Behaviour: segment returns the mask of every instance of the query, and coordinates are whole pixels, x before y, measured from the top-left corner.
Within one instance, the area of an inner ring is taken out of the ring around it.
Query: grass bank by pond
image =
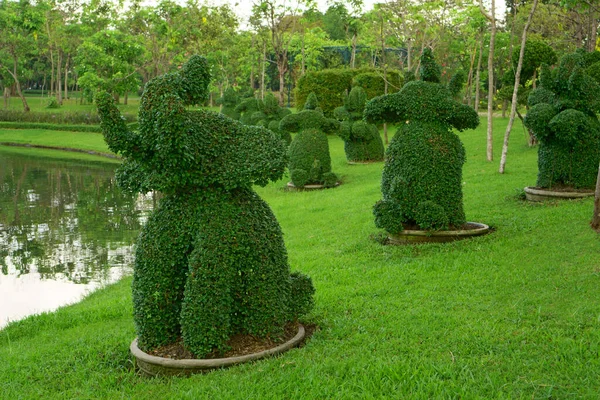
[[[467,220],[490,224],[496,231],[484,237],[443,245],[430,244],[411,247],[384,247],[369,238],[379,232],[373,225],[372,206],[380,197],[379,188],[382,164],[347,165],[340,138],[330,137],[334,172],[342,176],[343,184],[335,189],[311,192],[283,192],[285,180],[256,190],[272,207],[282,227],[292,268],[310,274],[316,287],[316,308],[307,320],[321,326],[305,347],[279,357],[188,378],[148,379],[135,375],[127,347],[134,336],[129,278],[90,295],[79,304],[17,322],[0,331],[0,398],[12,399],[57,398],[211,399],[216,398],[305,399],[320,398],[597,398],[600,391],[600,237],[589,228],[593,199],[529,205],[518,198],[523,186],[535,184],[537,149],[528,149],[519,124],[515,129],[505,175],[497,174],[498,162],[485,162],[485,119],[478,130],[461,133],[467,152],[463,188]],[[496,120],[496,161],[499,155],[506,120]]]

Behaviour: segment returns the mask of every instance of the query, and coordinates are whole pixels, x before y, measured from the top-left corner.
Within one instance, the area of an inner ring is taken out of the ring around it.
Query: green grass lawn
[[[256,190],[271,205],[284,231],[291,268],[311,275],[316,288],[316,307],[306,320],[320,326],[305,347],[291,351],[279,357],[186,378],[152,379],[136,376],[127,348],[134,336],[129,278],[94,293],[78,304],[13,323],[0,332],[0,399],[115,399],[239,399],[504,398],[598,398],[600,391],[600,236],[589,228],[593,199],[535,204],[526,203],[518,198],[524,186],[535,184],[537,149],[528,147],[519,121],[515,125],[505,175],[497,173],[506,119],[495,119],[495,162],[485,161],[485,119],[477,130],[461,133],[467,152],[463,181],[465,211],[468,220],[487,223],[496,230],[491,235],[455,243],[397,247],[383,246],[370,238],[379,232],[373,224],[372,206],[380,197],[379,183],[383,164],[347,165],[340,138],[330,137],[333,171],[341,175],[344,184],[334,189],[311,192],[289,192],[282,190],[286,179]]]

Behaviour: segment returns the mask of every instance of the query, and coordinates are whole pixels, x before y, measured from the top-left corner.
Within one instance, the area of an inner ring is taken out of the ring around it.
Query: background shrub
[[[529,96],[529,103],[531,107],[524,120],[525,124],[536,136],[540,143],[538,151],[538,174],[536,186],[544,188],[561,187],[565,186],[569,187],[593,189],[595,187],[598,165],[600,158],[600,124],[595,114],[600,111],[600,84],[586,73],[586,53],[577,52],[562,57],[559,67],[552,71],[546,65],[541,69],[540,84]],[[590,62],[594,60],[594,56],[588,56]]]
[[[347,160],[353,162],[382,161],[384,156],[384,146],[378,130],[376,126],[362,121],[362,115],[365,105],[367,97],[366,93],[361,87],[357,86],[352,89],[350,93],[346,98],[344,107],[336,108],[334,114],[343,120],[340,127],[339,135],[344,141],[344,147]]]
[[[302,187],[308,184],[323,184],[327,186],[333,186],[337,181],[337,176],[331,173],[331,161],[327,136],[322,132],[316,129],[304,129],[297,134],[290,145],[288,153],[289,157],[289,167],[292,183],[297,187]]]
[[[235,90],[231,86],[223,92],[223,96],[217,99],[216,102],[217,105],[221,105],[221,113],[235,120],[239,119],[241,115],[239,111],[236,110],[236,106],[239,104],[240,100],[238,95]]]

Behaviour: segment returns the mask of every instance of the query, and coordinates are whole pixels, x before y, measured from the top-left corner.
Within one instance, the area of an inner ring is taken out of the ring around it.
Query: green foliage
[[[9,122],[0,121],[0,128],[7,129],[17,129],[54,130],[59,131],[82,132],[94,132],[101,133],[102,131],[99,125],[80,125],[58,124],[45,123]]]
[[[419,225],[423,229],[446,229],[450,227],[460,227],[465,221],[462,200],[462,166],[465,161],[465,153],[462,144],[452,128],[459,130],[475,128],[479,122],[478,115],[472,108],[454,101],[446,87],[431,81],[410,81],[397,93],[373,99],[367,103],[363,116],[367,122],[399,122],[397,132],[387,149],[381,185],[383,199],[374,206],[375,224],[391,233],[397,233],[405,226]],[[420,75],[434,81],[438,69],[430,53],[425,52],[421,62],[427,65]]]
[[[60,105],[55,97],[53,97],[48,100],[45,108],[50,109],[56,109],[60,108]]]
[[[283,332],[284,325],[310,309],[314,289],[308,277],[291,276],[281,230],[269,206],[251,189],[254,184],[263,186],[282,177],[286,162],[285,143],[265,127],[245,126],[223,115],[204,110],[191,111],[186,107],[204,101],[210,79],[208,63],[203,57],[193,56],[178,73],[162,75],[148,82],[141,101],[138,131],[129,131],[108,93],[100,93],[96,100],[102,120],[101,126],[108,146],[126,158],[117,176],[119,185],[132,192],[161,191],[164,195],[157,210],[151,215],[140,236],[137,245],[133,284],[134,320],[141,349],[148,350],[176,341],[180,335],[187,349],[201,357],[212,351],[224,352],[232,335],[243,334],[277,339]]]
[[[329,69],[307,73],[298,79],[295,95],[295,100],[297,109],[304,108],[305,103],[310,93],[314,93],[318,94],[320,107],[327,116],[331,116],[335,108],[343,105],[347,93],[351,90],[352,86],[362,86],[368,93],[370,97],[383,94],[383,71],[379,69],[367,68],[362,69]],[[391,84],[388,88],[389,93],[397,91],[403,85],[403,80],[400,73],[392,70],[388,70],[388,79]],[[354,82],[354,78],[365,74],[371,74],[360,78],[360,84]],[[374,89],[363,87],[366,85],[373,85]]]
[[[456,99],[460,96],[461,92],[466,81],[466,73],[462,70],[458,70],[451,78],[448,84],[448,89],[452,97]]]
[[[536,70],[543,64],[551,65],[555,64],[558,60],[556,53],[549,45],[541,41],[535,40],[527,40],[526,42],[520,80],[521,85],[532,78]],[[517,68],[520,52],[520,46],[513,49],[512,60],[513,68]]]
[[[548,67],[543,67],[539,86],[529,95],[529,103],[531,107],[524,120],[525,124],[539,139],[537,187],[550,188],[555,186],[593,189],[595,187],[598,164],[600,160],[600,124],[596,115],[600,108],[600,84],[585,72],[585,53],[578,52],[563,56],[557,69],[550,71]]]
[[[221,105],[221,113],[235,120],[239,120],[240,116],[241,116],[240,112],[236,111],[236,107],[240,101],[239,102],[239,97],[236,92],[231,86],[223,92],[223,96],[216,100],[216,104]]]
[[[309,97],[310,101],[307,101],[303,110],[295,114],[289,114],[282,118],[279,125],[279,130],[285,132],[298,132],[307,129],[315,129],[327,133],[332,133],[338,130],[340,124],[334,119],[325,117],[319,105],[318,98],[312,93]]]
[[[343,121],[340,126],[339,135],[345,143],[345,151],[347,160],[353,162],[360,162],[379,161],[383,160],[384,154],[384,147],[378,130],[376,126],[362,121],[362,115],[365,105],[367,97],[366,92],[358,86],[353,88],[346,99],[344,108],[337,108],[335,114]]]
[[[353,79],[352,86],[360,86],[365,90],[367,98],[368,99],[385,94],[385,83],[383,71],[376,72],[367,72],[356,75]],[[388,69],[386,72],[388,84],[388,93],[394,93],[401,89],[404,83],[404,79],[400,71]]]
[[[235,108],[235,112],[240,113],[241,116],[239,120],[245,125],[252,125],[252,117],[253,113],[259,110],[262,106],[261,101],[253,97],[249,97],[242,100]]]
[[[323,184],[328,187],[336,184],[338,178],[333,174],[326,175],[331,172],[331,160],[329,150],[329,145],[327,137],[323,132],[316,129],[304,129],[297,134],[290,145],[288,153],[289,157],[289,167],[292,183],[297,187],[302,187],[308,184]]]
[[[316,94],[312,91],[308,96],[305,103],[304,104],[304,110],[316,110],[319,105],[319,103]]]
[[[37,112],[33,111],[27,112],[12,110],[4,110],[0,109],[0,121],[7,122],[32,123],[50,124],[73,125],[89,124],[90,125],[100,123],[100,117],[95,113],[76,111],[48,112]],[[132,122],[136,120],[136,116],[130,114],[122,115],[126,122]]]
[[[439,83],[441,79],[441,68],[435,61],[433,55],[433,51],[429,48],[424,48],[421,58],[420,73],[420,80],[427,82]]]

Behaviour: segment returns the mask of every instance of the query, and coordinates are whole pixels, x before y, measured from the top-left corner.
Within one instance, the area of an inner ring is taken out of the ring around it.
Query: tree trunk
[[[480,45],[478,61],[476,73],[475,84],[475,100],[474,107],[475,111],[479,112],[480,92],[480,74],[482,61],[483,51],[483,36],[482,34]]]
[[[57,68],[56,70],[57,74],[57,103],[62,106],[62,71],[61,67],[62,65],[62,53],[59,49],[58,53]]]
[[[67,100],[68,98],[68,72],[69,62],[69,58],[68,56],[65,63],[64,82],[64,99]]]
[[[388,94],[387,66],[385,48],[385,37],[383,28],[385,24],[382,17],[381,24],[381,28],[380,32],[381,34],[382,56],[383,69],[384,79],[384,95]],[[386,145],[389,144],[388,134],[387,123],[383,123],[384,140]]]
[[[263,43],[263,60],[262,65],[261,86],[261,99],[265,100],[264,99],[265,93],[265,83],[266,63],[266,43],[267,42]]]
[[[493,63],[494,59],[494,53],[496,30],[495,5],[495,0],[491,0],[491,14],[488,14],[483,7],[482,0],[479,0],[480,9],[483,14],[491,23],[491,30],[488,60],[488,88],[487,127],[487,140],[486,153],[488,161],[493,161],[493,107],[494,85],[494,67]]]
[[[595,193],[594,210],[592,219],[591,224],[592,229],[593,229],[600,233],[600,165],[599,168],[596,185]]]
[[[5,86],[3,95],[4,99],[4,108],[7,109],[8,109],[9,105],[10,94],[10,90],[7,86],[6,88]]]
[[[499,171],[502,175],[504,173],[508,148],[509,139],[515,117],[518,100],[518,93],[520,78],[523,62],[525,48],[527,35],[527,32],[529,28],[539,0],[534,0],[528,19],[523,29],[518,64],[515,73],[515,80],[512,98],[511,111],[504,139],[500,164]]]
[[[352,48],[350,64],[351,68],[354,69],[355,67],[356,56],[357,40],[358,36],[356,32],[353,33],[352,42]]]
[[[506,99],[503,100],[502,109],[502,118],[505,118],[506,116],[506,111],[508,107],[508,100]]]
[[[128,103],[128,91],[125,91],[124,96],[124,105],[127,105]]]
[[[30,111],[30,107],[29,107],[26,99],[22,92],[20,84],[17,73],[18,59],[15,57],[13,57],[13,69],[12,73],[8,68],[5,68],[13,78],[17,95],[19,96],[23,104],[23,106],[24,112],[28,112]]]
[[[467,106],[471,106],[472,102],[471,93],[472,95],[473,74],[475,58],[477,52],[476,47],[472,53],[469,72],[468,75],[466,91],[465,95]]]
[[[49,95],[50,97],[54,93],[55,87],[55,66],[53,50],[51,48],[50,53],[51,69]]]

